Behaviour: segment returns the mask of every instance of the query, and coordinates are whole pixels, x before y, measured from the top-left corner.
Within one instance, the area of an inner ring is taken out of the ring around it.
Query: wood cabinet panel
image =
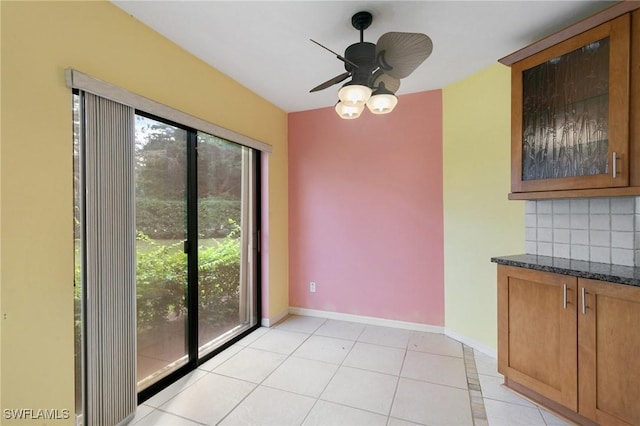
[[[580,290],[584,289],[585,305],[578,315],[579,367],[579,413],[601,424],[612,425],[640,425],[640,332],[640,288],[610,284],[592,280],[579,279]]]
[[[577,411],[577,373],[576,310],[577,278],[500,265],[498,269],[498,369],[500,373],[544,396]]]
[[[630,73],[631,77],[630,84],[630,152],[629,154],[630,158],[629,170],[630,174],[630,185],[640,187],[640,9],[636,9],[631,15],[631,64]]]

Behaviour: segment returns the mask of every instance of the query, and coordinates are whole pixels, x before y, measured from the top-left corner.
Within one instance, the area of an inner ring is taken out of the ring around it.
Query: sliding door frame
[[[254,190],[248,205],[252,207],[248,213],[252,232],[247,238],[250,251],[247,255],[252,259],[246,259],[251,270],[247,269],[247,275],[254,280],[248,282],[248,286],[254,286],[253,310],[257,323],[200,358],[199,349],[198,297],[199,293],[198,264],[198,177],[197,169],[198,157],[198,130],[159,116],[136,109],[135,114],[171,125],[187,131],[187,204],[187,239],[184,244],[184,251],[187,255],[187,296],[186,294],[188,360],[186,364],[138,392],[138,404],[142,403],[168,386],[181,378],[260,327],[261,311],[261,255],[260,251],[261,203],[261,151],[218,136],[212,135],[231,143],[250,149],[251,163],[254,169],[250,185]]]

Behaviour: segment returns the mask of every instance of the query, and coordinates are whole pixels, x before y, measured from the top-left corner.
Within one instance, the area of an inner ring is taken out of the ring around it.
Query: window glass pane
[[[186,238],[186,197],[187,131],[146,117],[136,115],[136,161],[135,168],[136,192],[137,312],[137,370],[139,391],[145,388],[188,362],[187,339],[187,257],[183,249],[183,242]]]
[[[204,133],[198,133],[198,238],[199,331],[198,344],[201,356],[235,335],[255,324],[252,299],[254,295],[254,286],[249,284],[253,277],[249,266],[254,264],[249,255],[251,238],[253,231],[252,211],[253,207],[253,170],[250,149]]]
[[[609,39],[605,38],[527,70],[523,74],[523,180],[529,180],[603,174],[608,173]]]

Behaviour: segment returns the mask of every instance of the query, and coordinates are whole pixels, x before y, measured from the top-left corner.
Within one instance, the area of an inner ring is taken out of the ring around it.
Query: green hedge
[[[198,232],[199,238],[223,238],[228,236],[237,232],[236,225],[241,223],[241,204],[239,200],[232,200],[216,198],[207,198],[199,201],[198,208]]]
[[[139,330],[159,325],[167,320],[182,317],[186,311],[185,289],[187,284],[186,257],[182,250],[182,242],[169,245],[159,245],[140,232],[137,239],[145,241],[147,247],[144,251],[139,250],[137,256],[137,317]],[[237,314],[239,308],[238,301],[240,277],[240,242],[236,235],[237,231],[233,231],[215,247],[200,247],[198,276],[199,288],[199,319],[212,325],[230,315]]]
[[[136,198],[136,227],[139,231],[153,239],[184,239],[186,226],[185,202],[181,200],[164,200],[151,198],[140,197]],[[240,201],[216,198],[208,198],[199,201],[198,210],[199,219],[198,232],[200,238],[223,238],[233,231],[232,223],[240,223],[241,208]]]
[[[182,317],[186,312],[185,292],[187,283],[187,256],[183,251],[181,242],[168,245],[158,244],[142,232],[138,232],[137,239],[145,243],[138,243],[136,279],[137,283],[137,321],[139,330],[151,329],[164,323],[168,320]],[[234,229],[214,247],[199,247],[199,321],[212,325],[233,315],[237,315],[239,307],[240,253],[239,226],[233,222],[227,224]],[[75,293],[76,303],[79,307],[81,293],[81,276],[80,263],[76,261],[75,276],[76,284]],[[80,310],[76,309],[76,325],[78,332],[81,323]],[[78,244],[75,251],[79,251]]]

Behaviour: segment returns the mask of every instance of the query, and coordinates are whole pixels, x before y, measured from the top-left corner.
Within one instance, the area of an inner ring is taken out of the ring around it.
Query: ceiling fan
[[[363,10],[353,15],[351,21],[353,27],[360,31],[360,42],[348,46],[343,56],[335,52],[312,39],[311,41],[334,54],[340,60],[344,62],[345,72],[313,88],[310,92],[314,92],[328,88],[352,77],[338,92],[339,100],[335,107],[336,111],[341,118],[348,119],[358,118],[366,105],[373,114],[385,114],[391,112],[398,102],[395,93],[400,86],[400,80],[408,76],[431,54],[433,47],[432,41],[427,35],[418,33],[389,32],[382,35],[376,44],[364,41],[364,32],[372,23],[372,14]]]

